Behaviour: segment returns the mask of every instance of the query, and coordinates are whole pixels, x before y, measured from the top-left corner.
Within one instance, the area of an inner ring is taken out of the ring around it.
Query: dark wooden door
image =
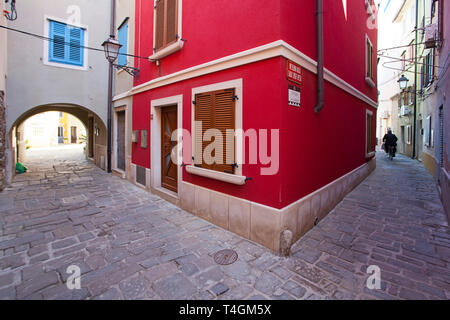
[[[177,144],[177,142],[172,140],[172,134],[177,128],[177,108],[178,107],[174,106],[162,108],[162,114],[161,135],[162,139],[161,144],[161,166],[162,186],[177,193],[178,187],[177,181],[178,177],[177,170],[177,165],[173,163],[171,157],[172,151]]]
[[[94,156],[94,121],[93,117],[89,117],[89,121],[88,126],[89,126],[88,131],[88,142],[87,140],[88,146],[88,156],[91,158],[95,157]]]
[[[71,127],[71,142],[72,144],[76,144],[77,142],[77,127]]]
[[[121,170],[125,171],[125,111],[119,111],[121,112],[117,112],[117,168]]]

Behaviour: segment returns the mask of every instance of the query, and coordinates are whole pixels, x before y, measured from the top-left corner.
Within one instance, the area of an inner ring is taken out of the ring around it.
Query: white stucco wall
[[[72,104],[81,106],[95,112],[106,124],[107,110],[108,65],[103,52],[92,51],[88,50],[85,59],[87,59],[86,70],[75,70],[68,68],[51,66],[44,64],[48,42],[25,35],[8,31],[8,77],[7,81],[8,101],[7,128],[9,130],[15,121],[26,111],[41,105],[54,104]],[[87,29],[86,34],[87,38],[86,45],[95,48],[102,49],[101,44],[109,37],[110,19],[110,0],[44,0],[34,1],[17,1],[17,9],[19,17],[10,27],[46,36],[46,21],[48,17],[59,19],[68,23],[79,20],[80,25]],[[79,19],[74,15],[79,11]]]
[[[7,66],[7,30],[3,29],[0,28],[0,90],[5,91],[5,86]],[[0,25],[5,27],[7,23],[7,19],[1,13],[0,18]],[[5,5],[4,1],[0,1],[0,12],[3,12]]]

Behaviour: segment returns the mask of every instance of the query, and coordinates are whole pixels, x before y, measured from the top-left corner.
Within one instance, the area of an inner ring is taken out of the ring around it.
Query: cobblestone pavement
[[[195,217],[123,180],[109,175],[85,161],[62,160],[57,157],[47,161],[32,159],[28,164],[29,172],[16,177],[11,187],[0,195],[0,299],[417,299],[450,299],[450,232],[431,177],[420,164],[403,157],[388,162],[384,154],[378,154],[378,169],[293,247],[293,255],[288,258],[279,257],[262,247]],[[222,248],[234,248],[239,256],[238,261],[228,266],[216,265],[211,255]],[[366,267],[377,264],[381,268],[382,290],[366,289]],[[68,278],[67,269],[71,264],[81,267],[81,290],[69,290],[65,284]]]

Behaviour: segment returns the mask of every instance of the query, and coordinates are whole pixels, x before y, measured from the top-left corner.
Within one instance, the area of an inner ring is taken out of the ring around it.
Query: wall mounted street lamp
[[[402,91],[406,89],[409,81],[403,74],[402,76],[397,82],[399,83],[400,89],[401,91],[402,89]]]
[[[104,41],[102,45],[104,49],[106,59],[111,63],[115,62],[119,54],[119,51],[122,46],[115,38],[111,37],[108,40]]]
[[[111,37],[109,39],[105,41],[102,45],[104,49],[106,59],[115,67],[118,69],[121,69],[125,71],[129,74],[134,77],[139,78],[139,69],[125,65],[122,65],[114,64],[118,57],[120,49],[122,46],[115,38]]]

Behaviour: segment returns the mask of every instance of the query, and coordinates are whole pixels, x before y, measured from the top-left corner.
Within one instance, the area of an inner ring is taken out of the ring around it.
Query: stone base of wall
[[[0,90],[0,192],[4,189],[6,185],[6,179],[5,181],[6,173],[6,118],[5,105],[4,92]]]
[[[436,175],[436,170],[435,172],[436,167],[435,165],[436,163],[435,158],[431,155],[425,152],[423,152],[422,155],[422,163],[423,165],[431,175],[432,174],[434,178]]]
[[[443,168],[442,168],[440,176],[440,193],[442,203],[445,211],[447,215],[448,222],[450,223],[450,174]]]
[[[95,164],[103,170],[106,170],[107,162],[107,147],[102,145],[97,144],[93,147],[95,148],[94,155],[94,160]]]
[[[311,194],[280,210],[262,205],[207,189],[185,182],[180,186],[179,195],[181,208],[197,216],[223,228],[262,245],[278,253],[280,252],[280,236],[286,230],[291,230],[293,237],[292,244],[299,239],[308,231],[314,227],[315,223],[324,218],[343,198],[366,178],[376,167],[376,162],[375,158],[364,165]]]

